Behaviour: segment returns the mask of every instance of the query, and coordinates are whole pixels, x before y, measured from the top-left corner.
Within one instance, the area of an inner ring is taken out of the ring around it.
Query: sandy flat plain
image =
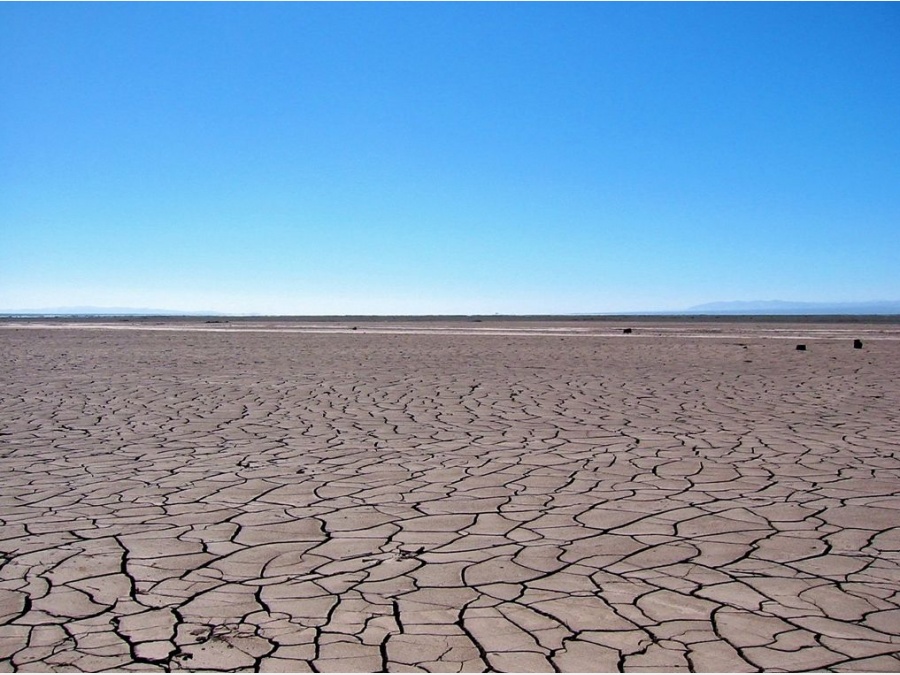
[[[0,670],[526,671],[900,671],[900,324],[640,323],[626,336],[627,322],[289,322],[119,321],[64,323],[0,322]]]

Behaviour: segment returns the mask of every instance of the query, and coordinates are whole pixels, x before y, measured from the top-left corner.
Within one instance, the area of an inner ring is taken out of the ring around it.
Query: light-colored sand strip
[[[454,335],[466,337],[496,336],[501,337],[595,337],[631,339],[664,337],[690,339],[733,339],[844,340],[856,337],[872,340],[900,340],[900,329],[877,327],[847,329],[843,328],[769,328],[741,331],[719,332],[715,329],[648,327],[635,329],[630,333],[624,333],[622,328],[613,329],[575,326],[541,328],[527,327],[518,328],[393,325],[364,324],[355,326],[330,324],[322,325],[294,324],[268,326],[255,324],[239,326],[124,323],[9,323],[0,323],[0,328],[44,330],[96,330],[119,331],[232,333],[262,334],[266,333],[390,335]]]

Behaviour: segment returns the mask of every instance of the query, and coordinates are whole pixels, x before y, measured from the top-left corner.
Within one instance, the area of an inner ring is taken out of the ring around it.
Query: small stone
[[[796,350],[799,351],[806,351],[806,345],[804,344],[797,344],[796,346]]]
[[[853,345],[854,349],[861,349],[863,348],[863,344],[861,340],[859,339],[854,339],[854,341]]]
[[[624,334],[630,334],[633,332],[632,328],[625,328],[623,331]]]

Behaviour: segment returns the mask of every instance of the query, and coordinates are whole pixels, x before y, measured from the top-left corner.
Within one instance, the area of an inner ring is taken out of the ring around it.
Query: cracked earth
[[[265,324],[214,325],[197,323],[0,324],[0,670],[405,671],[899,671],[900,652],[900,327],[888,326],[637,325],[630,336],[611,324]]]

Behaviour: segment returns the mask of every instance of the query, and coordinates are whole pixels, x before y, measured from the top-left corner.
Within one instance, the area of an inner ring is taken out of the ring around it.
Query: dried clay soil
[[[116,322],[82,324],[5,322],[0,329],[0,671],[104,670],[423,671],[900,671],[900,326],[890,325],[641,324],[626,336],[623,323],[468,323]]]

